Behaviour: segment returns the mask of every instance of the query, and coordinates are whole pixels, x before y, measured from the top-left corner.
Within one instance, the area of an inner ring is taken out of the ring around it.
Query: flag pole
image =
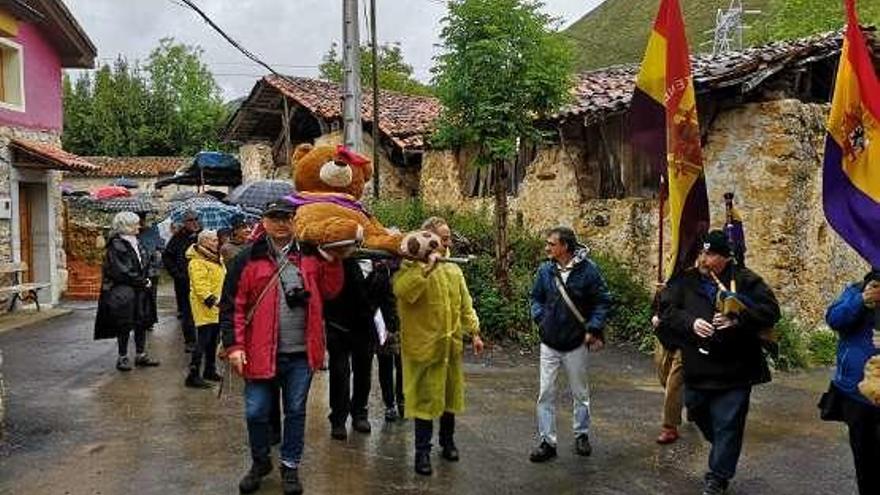
[[[658,286],[664,283],[664,272],[663,268],[664,254],[664,236],[663,213],[665,205],[666,194],[664,191],[665,184],[664,177],[661,173],[659,180],[659,196],[658,219],[658,244],[657,277]]]

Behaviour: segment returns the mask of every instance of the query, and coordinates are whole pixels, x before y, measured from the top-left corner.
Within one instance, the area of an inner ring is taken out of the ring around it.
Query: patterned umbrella
[[[198,195],[195,191],[189,190],[182,190],[184,191],[179,191],[173,194],[168,198],[168,202],[171,203],[181,202],[195,197]]]
[[[293,193],[295,191],[294,187],[289,181],[279,180],[261,180],[243,184],[235,188],[226,199],[231,203],[236,204],[261,210],[268,202],[273,201]]]
[[[183,202],[180,206],[173,209],[169,217],[176,223],[181,223],[186,212],[193,211],[198,215],[199,222],[202,228],[213,230],[227,229],[232,227],[236,221],[244,218],[245,214],[238,206],[227,205],[216,200],[210,201],[200,197]]]
[[[129,197],[120,197],[101,200],[96,201],[97,208],[106,212],[113,212],[130,211],[136,213],[148,213],[156,211],[157,207],[148,197],[142,196],[133,196]]]

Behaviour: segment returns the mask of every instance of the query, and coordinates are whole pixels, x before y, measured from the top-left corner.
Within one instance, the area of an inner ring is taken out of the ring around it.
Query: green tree
[[[435,90],[444,107],[434,140],[440,146],[472,148],[476,151],[475,166],[491,168],[495,183],[494,187],[496,259],[495,272],[506,296],[510,295],[508,279],[509,266],[507,185],[509,181],[506,165],[516,158],[519,146],[523,141],[540,142],[545,136],[535,128],[534,120],[560,107],[567,100],[572,81],[572,55],[567,43],[554,29],[556,20],[542,12],[543,3],[535,0],[451,0],[441,33],[442,54],[437,57],[434,72]]]
[[[87,76],[79,77],[73,83],[69,75],[65,74],[63,80],[64,122],[64,131],[62,135],[62,141],[65,149],[78,154],[87,154],[95,149],[95,133],[92,107],[93,103],[92,97],[91,78]]]
[[[396,44],[381,44],[378,50],[378,76],[380,88],[415,95],[430,95],[432,89],[413,78],[413,68],[404,59],[400,46]],[[319,66],[319,74],[322,79],[342,84],[343,78],[343,66],[341,56],[337,50],[337,44],[333,43]],[[365,45],[360,47],[361,67],[361,81],[363,86],[368,88],[372,87],[372,75],[373,57],[370,45]]]

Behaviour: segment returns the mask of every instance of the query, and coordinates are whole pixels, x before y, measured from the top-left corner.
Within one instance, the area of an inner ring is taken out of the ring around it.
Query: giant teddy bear
[[[296,237],[303,242],[318,246],[336,245],[348,243],[362,243],[364,247],[398,254],[403,234],[388,230],[374,217],[364,209],[359,200],[363,193],[366,182],[372,177],[373,170],[371,162],[365,157],[342,146],[334,146],[302,144],[294,150],[292,157],[294,183],[297,192],[288,198],[296,207],[294,230]]]

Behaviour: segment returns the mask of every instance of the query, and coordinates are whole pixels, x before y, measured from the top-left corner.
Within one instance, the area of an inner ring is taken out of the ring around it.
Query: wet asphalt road
[[[152,353],[162,361],[162,367],[121,374],[114,369],[115,341],[91,341],[93,308],[80,308],[68,316],[1,334],[7,411],[4,440],[0,441],[0,494],[237,494],[237,481],[249,466],[240,381],[220,400],[211,392],[183,388],[186,362],[176,321],[166,309],[149,343]],[[572,454],[569,401],[560,413],[560,457],[544,466],[527,462],[534,433],[534,404],[537,384],[536,357],[500,353],[467,365],[468,410],[458,418],[456,437],[463,461],[452,465],[434,455],[434,476],[426,479],[412,473],[412,421],[384,425],[376,379],[371,404],[372,435],[350,434],[347,443],[329,439],[326,373],[315,376],[309,403],[305,459],[301,474],[307,494],[401,494],[406,493],[457,494],[698,494],[708,449],[693,426],[685,425],[680,442],[664,448],[654,444],[662,397],[649,359],[626,350],[614,349],[597,354],[591,363],[594,454],[587,459]],[[744,451],[732,494],[855,494],[851,459],[843,426],[818,421],[814,403],[827,382],[828,369],[793,375],[778,375],[773,384],[759,388],[753,395]],[[267,478],[260,493],[280,493],[277,470]]]

